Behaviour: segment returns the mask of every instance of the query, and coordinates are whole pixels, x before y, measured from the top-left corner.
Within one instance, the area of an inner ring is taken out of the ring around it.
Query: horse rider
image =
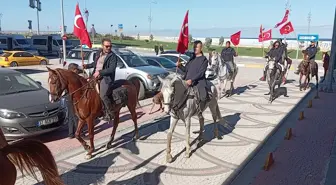
[[[104,105],[104,120],[106,121],[110,121],[115,118],[114,117],[114,113],[113,111],[114,107],[113,98],[114,97],[107,95],[107,93],[109,89],[109,85],[113,83],[115,80],[115,76],[117,64],[117,58],[116,54],[112,51],[112,43],[110,39],[106,38],[105,37],[102,41],[102,49],[100,50],[96,53],[96,57],[93,63],[84,65],[83,68],[85,69],[94,68],[93,72],[93,76],[98,80],[99,80],[100,88],[99,93]]]
[[[278,40],[274,42],[272,49],[268,52],[267,53],[265,57],[266,58],[274,58],[276,63],[280,65],[281,67],[282,72],[284,71],[284,67],[281,61],[283,56],[283,48],[280,46],[281,44],[279,40]],[[268,66],[268,62],[266,62],[266,64],[264,68],[264,74],[262,78],[261,77],[261,81],[265,81],[266,75],[266,67]]]
[[[198,40],[194,42],[194,53],[192,57],[189,61],[185,66],[182,66],[180,62],[177,63],[177,65],[185,74],[183,77],[184,80],[186,80],[186,84],[191,87],[192,87],[196,86],[198,90],[199,94],[199,110],[206,106],[205,105],[208,99],[209,99],[208,94],[207,88],[208,84],[205,75],[208,65],[208,61],[206,57],[203,55],[202,48],[203,45],[201,41]]]
[[[221,57],[224,63],[227,63],[228,65],[230,75],[234,72],[235,68],[233,67],[235,66],[234,63],[234,57],[238,56],[234,49],[229,45],[231,44],[230,41],[227,41],[226,43],[226,47],[223,48],[221,52]]]
[[[315,42],[316,41],[311,41],[311,42],[310,46],[306,48],[305,52],[307,52],[309,58],[309,62],[315,62],[315,58],[317,53],[317,48]],[[297,68],[297,71],[293,72],[296,74],[299,74],[301,65],[302,65],[303,61],[301,62],[300,63]]]

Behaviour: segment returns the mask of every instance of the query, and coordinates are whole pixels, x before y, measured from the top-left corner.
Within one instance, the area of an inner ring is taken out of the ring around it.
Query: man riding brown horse
[[[306,48],[305,52],[307,52],[308,58],[309,56],[308,60],[314,62],[315,62],[315,58],[317,53],[317,48],[315,42],[316,41],[311,41],[311,45],[307,48]],[[298,74],[300,73],[301,65],[303,65],[303,61],[302,61],[297,68],[297,71],[293,73]]]
[[[99,84],[100,84],[100,88],[99,93],[102,100],[104,104],[104,114],[105,112],[104,120],[106,121],[110,121],[115,118],[114,117],[113,108],[114,110],[114,104],[113,99],[112,97],[107,95],[107,93],[109,89],[109,85],[113,83],[115,80],[115,75],[117,63],[117,58],[116,54],[112,52],[112,43],[110,39],[103,39],[102,41],[102,45],[103,49],[98,51],[96,54],[96,58],[95,58],[93,63],[84,65],[83,68],[85,69],[94,68],[93,72],[93,76],[100,81]]]

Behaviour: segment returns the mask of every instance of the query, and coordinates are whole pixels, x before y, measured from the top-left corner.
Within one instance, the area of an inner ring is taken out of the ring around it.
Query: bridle
[[[73,95],[77,92],[81,90],[86,87],[85,91],[81,96],[81,98],[77,101],[73,103],[75,105],[84,97],[86,93],[89,89],[93,89],[93,88],[89,86],[92,82],[96,80],[95,78],[91,79],[85,84],[81,87],[77,89],[71,93],[68,93],[68,90],[66,93],[62,94],[60,93],[63,93],[65,91],[67,83],[66,85],[64,82],[64,78],[61,73],[57,70],[55,70],[56,74],[56,76],[58,79],[61,85],[61,91],[57,90],[60,88],[57,88],[56,93],[49,92],[52,96],[56,96],[58,100],[68,95],[69,95],[71,99]],[[50,81],[50,76],[49,79]]]

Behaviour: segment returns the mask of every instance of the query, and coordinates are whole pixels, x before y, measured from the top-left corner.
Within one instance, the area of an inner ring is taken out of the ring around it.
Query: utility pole
[[[0,34],[2,30],[1,21],[2,23],[2,18],[3,14],[1,12],[0,15]]]
[[[62,20],[61,24],[62,26],[60,27],[62,27],[61,31],[62,37],[65,36],[65,31],[64,16],[64,9],[63,0],[60,0],[61,6],[61,22]],[[63,48],[63,61],[66,61],[66,42],[63,38],[62,40]]]
[[[307,20],[308,22],[308,34],[310,34],[310,29],[311,19],[311,15],[312,17],[311,10],[308,14]]]
[[[111,40],[113,40],[113,24],[110,25],[111,29]]]
[[[29,0],[29,7],[33,9],[37,8],[36,9],[37,13],[37,33],[38,35],[40,31],[39,24],[39,13],[41,10],[41,4],[40,0]],[[36,1],[36,6],[35,4]]]

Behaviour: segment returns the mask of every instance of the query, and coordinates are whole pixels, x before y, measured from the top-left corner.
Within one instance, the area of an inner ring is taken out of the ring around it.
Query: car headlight
[[[64,97],[63,96],[60,100],[60,107],[62,108],[66,108],[67,107],[66,98]]]
[[[15,111],[5,110],[7,109],[0,109],[0,117],[5,119],[9,119],[22,118],[27,117],[23,114]]]
[[[158,78],[154,75],[152,75],[148,74],[147,77],[150,81],[151,80]]]

